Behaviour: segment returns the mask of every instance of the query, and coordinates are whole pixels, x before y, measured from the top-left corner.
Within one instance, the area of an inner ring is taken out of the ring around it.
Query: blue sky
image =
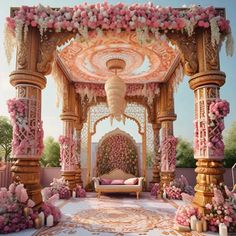
[[[44,5],[48,5],[53,7],[72,6],[84,2],[79,0],[73,1],[56,0],[26,1],[22,0],[14,1],[10,0],[6,1],[1,0],[0,19],[0,53],[1,57],[0,68],[0,115],[9,116],[7,111],[6,100],[15,96],[15,90],[9,83],[9,73],[14,70],[15,64],[15,60],[14,57],[10,65],[7,64],[3,45],[3,34],[5,19],[10,14],[10,7],[14,7],[24,5],[36,5],[40,3]],[[192,142],[193,138],[193,117],[194,113],[193,106],[193,93],[188,85],[188,79],[186,76],[175,94],[175,110],[177,115],[177,119],[174,124],[174,132],[176,136],[180,136]],[[48,81],[47,86],[42,95],[43,99],[42,110],[42,118],[44,122],[44,126],[45,136],[52,136],[56,138],[62,133],[62,123],[59,118],[61,110],[56,107],[55,103],[56,97],[56,90],[54,81],[51,77],[47,77]],[[220,53],[221,70],[226,73],[226,84],[221,89],[221,98],[228,100],[230,103],[231,112],[225,120],[226,129],[230,127],[231,123],[236,120],[236,54],[232,57],[226,57],[224,45],[223,46]],[[204,6],[212,5],[216,7],[225,7],[227,17],[230,21],[234,39],[236,40],[236,13],[235,15],[236,4],[236,0],[203,0],[199,1],[181,0],[177,1],[171,0],[160,0],[156,1],[151,1],[156,5],[178,7],[185,5],[196,4]],[[94,136],[93,141],[97,141],[107,132],[117,127],[119,127],[132,135],[137,141],[141,141],[141,137],[138,135],[137,128],[132,122],[128,121],[125,126],[116,122],[111,128],[109,121],[104,121],[99,124],[97,128],[97,134]],[[148,1],[133,1],[129,0],[123,2],[130,4],[135,2],[139,3],[143,3]],[[87,1],[88,3],[103,2],[98,0],[94,1]],[[107,1],[110,3],[116,3],[121,1]]]

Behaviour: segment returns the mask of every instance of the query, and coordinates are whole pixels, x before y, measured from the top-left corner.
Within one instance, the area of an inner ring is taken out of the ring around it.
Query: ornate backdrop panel
[[[138,152],[136,144],[132,137],[128,134],[118,129],[117,129],[107,134],[105,137],[103,137],[98,146],[97,155],[97,175],[99,176],[103,174],[107,173],[116,168],[121,169],[126,172],[138,176]]]

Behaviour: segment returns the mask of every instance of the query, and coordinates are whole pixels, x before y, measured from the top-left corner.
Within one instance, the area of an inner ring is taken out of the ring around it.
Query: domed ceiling
[[[58,51],[58,61],[62,68],[73,82],[105,83],[105,82],[113,73],[107,69],[106,62],[111,59],[116,58],[123,59],[126,64],[125,69],[118,75],[127,83],[166,82],[180,62],[180,56],[178,50],[170,47],[166,40],[155,40],[145,45],[140,45],[137,41],[135,32],[127,34],[123,33],[117,34],[107,32],[103,37],[97,37],[86,42],[80,42],[77,40],[72,41],[69,45]]]

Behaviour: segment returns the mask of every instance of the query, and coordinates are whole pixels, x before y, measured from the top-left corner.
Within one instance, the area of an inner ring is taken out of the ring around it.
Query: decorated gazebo
[[[107,118],[120,120],[131,119],[137,123],[142,137],[142,176],[146,176],[146,153],[148,144],[154,155],[153,178],[152,182],[164,184],[173,180],[175,171],[176,139],[173,132],[173,123],[176,118],[173,93],[185,74],[189,76],[189,85],[194,94],[194,154],[197,161],[197,183],[195,187],[195,203],[202,207],[211,200],[213,195],[210,184],[218,185],[223,179],[223,168],[224,148],[221,133],[224,128],[223,119],[229,111],[228,103],[220,99],[220,88],[225,82],[225,74],[220,71],[219,52],[222,42],[226,39],[226,53],[232,55],[233,51],[232,38],[229,23],[225,18],[225,9],[194,6],[190,8],[167,8],[157,7],[152,4],[134,5],[128,6],[122,3],[116,5],[98,4],[91,5],[83,4],[73,8],[65,7],[58,9],[43,6],[12,8],[11,15],[7,20],[6,33],[6,50],[9,61],[13,47],[17,46],[16,63],[16,70],[11,73],[10,82],[16,89],[16,98],[8,102],[9,110],[14,126],[12,157],[14,161],[12,169],[14,177],[24,183],[30,196],[37,204],[41,204],[41,197],[39,179],[39,161],[43,148],[43,131],[41,115],[41,90],[47,85],[45,76],[52,74],[57,84],[59,97],[62,102],[63,133],[60,138],[62,175],[69,181],[72,190],[76,183],[81,183],[80,157],[81,143],[83,139],[82,130],[86,128],[88,145],[87,160],[87,185],[91,180],[90,166],[91,162],[91,137],[96,131],[96,126],[99,121]]]

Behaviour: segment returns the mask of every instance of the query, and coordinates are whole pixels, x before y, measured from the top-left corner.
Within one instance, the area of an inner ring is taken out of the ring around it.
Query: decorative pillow
[[[110,185],[112,181],[111,179],[100,179],[101,186],[102,185]]]
[[[120,179],[116,179],[111,181],[111,185],[123,185],[124,184],[124,180]]]
[[[138,178],[130,178],[124,181],[125,186],[126,185],[136,185],[138,182]]]

